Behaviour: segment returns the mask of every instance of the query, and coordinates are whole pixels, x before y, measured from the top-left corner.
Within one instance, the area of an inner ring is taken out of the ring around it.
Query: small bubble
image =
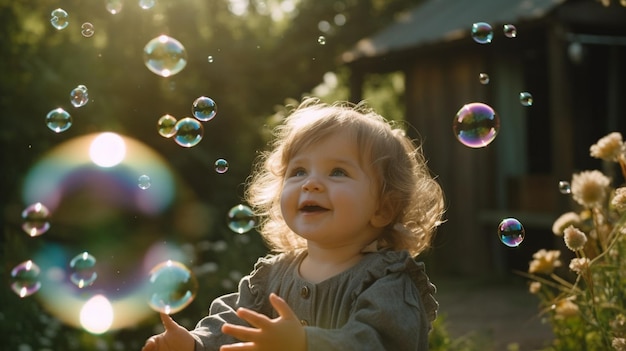
[[[203,126],[197,119],[186,117],[177,122],[175,126],[175,134],[174,139],[177,144],[184,147],[192,147],[198,144],[202,140],[203,136]]]
[[[50,213],[47,207],[41,203],[37,202],[28,206],[22,211],[21,216],[23,220],[22,228],[26,234],[32,237],[40,236],[48,231],[50,227],[49,218],[50,220]]]
[[[122,0],[108,0],[106,4],[106,8],[108,12],[114,15],[120,12],[121,12],[122,8],[123,8],[123,4]]]
[[[51,21],[52,26],[58,30],[61,30],[67,27],[69,23],[69,17],[68,13],[64,10],[60,8],[57,8],[51,12],[51,18],[50,23]]]
[[[500,125],[499,118],[495,111],[489,105],[475,102],[463,106],[457,113],[453,121],[453,131],[457,139],[466,146],[473,148],[478,148],[487,146],[494,140],[499,130]]]
[[[533,105],[533,99],[532,95],[528,92],[520,92],[519,97],[520,103],[524,106],[528,107]]]
[[[96,258],[87,252],[83,252],[72,259],[69,264],[71,271],[70,279],[77,287],[81,288],[92,285],[97,278],[97,273],[95,270]]]
[[[490,78],[488,74],[486,73],[480,73],[479,76],[479,82],[484,85],[488,84],[490,82]]]
[[[138,187],[143,190],[150,188],[151,184],[151,180],[149,176],[144,174],[138,177]]]
[[[144,48],[144,55],[143,53],[144,62],[147,68],[154,73],[163,77],[168,77],[178,73],[187,65],[187,52],[183,45],[175,39],[165,35],[162,35],[149,41]]]
[[[12,269],[11,274],[11,288],[16,294],[22,298],[29,296],[37,292],[41,288],[41,284],[39,280],[39,276],[41,271],[37,264],[35,264],[32,260],[28,260],[19,264]]]
[[[155,0],[139,0],[139,7],[140,7],[145,10],[150,9],[154,7],[156,2]]]
[[[168,114],[166,114],[159,119],[157,123],[157,127],[158,133],[162,136],[166,138],[170,138],[176,134],[176,129],[175,127],[177,122],[176,118]]]
[[[168,260],[157,265],[149,272],[148,302],[149,306],[154,310],[161,313],[170,314],[180,311],[189,305],[196,296],[198,288],[198,283],[196,277],[186,266],[179,262]]]
[[[228,213],[228,225],[231,230],[236,233],[241,234],[245,233],[253,229],[256,224],[255,216],[251,208],[244,205],[240,204],[231,208]]]
[[[210,55],[207,57],[207,60],[209,63],[213,63],[214,61],[214,57]]]
[[[88,22],[86,22],[81,25],[81,33],[83,36],[88,38],[94,35],[95,32],[93,24]]]
[[[503,27],[503,32],[506,37],[511,38],[515,38],[517,35],[517,31],[515,26],[511,24],[505,24]]]
[[[53,132],[59,133],[63,132],[67,130],[71,127],[72,123],[72,119],[70,114],[60,107],[56,109],[52,110],[47,114],[46,119],[46,124],[50,130],[55,131]]]
[[[570,194],[571,192],[571,186],[569,182],[567,181],[559,181],[558,186],[559,192],[563,194]]]
[[[492,42],[493,36],[493,31],[491,25],[487,23],[483,22],[477,22],[472,24],[471,35],[474,41],[480,44],[487,44]]]
[[[498,227],[498,235],[502,243],[509,247],[516,247],[520,245],[524,239],[525,235],[525,231],[523,226],[517,219],[513,218],[504,218],[500,223]]]
[[[70,93],[70,100],[71,104],[75,107],[81,107],[87,104],[89,100],[87,87],[83,85],[78,85],[77,87],[73,89]]]
[[[228,171],[229,165],[227,160],[221,158],[216,160],[214,165],[215,167],[215,171],[220,174],[226,173]]]
[[[216,103],[210,98],[205,96],[201,96],[194,101],[192,105],[192,112],[193,116],[199,120],[204,122],[208,121],[212,119],[216,116],[217,110]]]
[[[317,40],[320,45],[325,45],[326,43],[326,38],[323,36],[319,36]]]

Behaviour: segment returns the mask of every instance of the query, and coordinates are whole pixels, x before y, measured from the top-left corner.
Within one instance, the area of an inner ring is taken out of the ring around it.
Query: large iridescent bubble
[[[143,52],[144,62],[147,68],[154,73],[163,77],[168,77],[178,73],[187,65],[187,52],[183,45],[177,40],[166,35],[162,35],[149,41],[144,48]]]
[[[489,145],[495,138],[499,130],[500,124],[499,117],[491,106],[481,103],[476,102],[464,105],[457,113],[453,121],[453,132],[457,139],[464,145],[473,148],[480,148]]]

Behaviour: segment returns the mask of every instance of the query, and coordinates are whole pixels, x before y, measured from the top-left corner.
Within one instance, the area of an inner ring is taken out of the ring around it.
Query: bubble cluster
[[[571,186],[569,182],[567,181],[559,181],[558,186],[559,192],[563,194],[570,194],[571,192]]]
[[[515,38],[517,35],[517,30],[515,26],[511,24],[505,24],[503,27],[503,32],[506,37],[511,38]]]
[[[144,48],[143,56],[145,65],[149,70],[158,75],[164,77],[168,77],[178,73],[187,65],[187,52],[183,45],[177,40],[166,35],[162,35],[149,41]]]
[[[69,129],[72,124],[72,120],[71,115],[62,108],[57,108],[52,110],[47,114],[45,119],[47,127],[51,130],[57,133],[63,132]]]
[[[92,285],[97,278],[97,273],[95,269],[96,262],[96,258],[87,252],[82,252],[84,253],[79,254],[72,259],[69,264],[71,270],[70,279],[75,285],[81,288]]]
[[[480,73],[479,76],[479,82],[484,85],[488,84],[490,82],[490,78],[488,74],[486,73]]]
[[[50,225],[49,221],[50,217],[50,211],[46,206],[39,202],[27,206],[22,212],[21,216],[23,220],[22,227],[23,231],[30,236],[33,237],[39,236],[45,233],[50,229]]]
[[[41,288],[41,284],[39,278],[41,271],[38,265],[31,260],[27,260],[27,261],[20,263],[11,270],[11,288],[16,294],[22,298],[29,296],[37,292]]]
[[[50,22],[54,28],[58,29],[56,30],[61,30],[65,28],[69,25],[69,17],[68,13],[64,10],[60,8],[57,8],[51,12],[51,17]]]
[[[175,124],[175,132],[174,139],[177,144],[184,147],[192,147],[198,144],[202,140],[204,132],[204,129],[201,123],[196,119],[188,117],[184,117]]]
[[[236,233],[241,234],[245,233],[253,229],[256,224],[256,220],[253,212],[251,208],[242,204],[238,204],[229,210],[227,218],[228,222],[228,226],[232,231]]]
[[[205,96],[201,96],[194,101],[192,105],[192,113],[195,118],[199,120],[204,122],[208,121],[212,119],[216,116],[217,110],[216,104],[213,99]]]
[[[483,22],[477,22],[473,24],[471,30],[471,35],[474,41],[480,44],[487,44],[492,42],[493,36],[493,30],[490,24]]]
[[[77,87],[73,89],[70,93],[70,101],[73,106],[78,108],[83,106],[87,104],[89,100],[88,91],[87,87],[84,85],[78,85]]]
[[[528,107],[528,106],[532,106],[533,102],[533,98],[530,92],[520,92],[519,96],[519,100],[522,105]]]
[[[83,36],[88,38],[93,36],[95,32],[95,30],[93,24],[89,22],[86,22],[81,25],[81,33]]]
[[[457,113],[453,121],[453,130],[454,134],[459,141],[466,146],[473,148],[480,148],[489,145],[495,138],[499,130],[500,125],[499,118],[495,111],[488,105],[476,102],[464,105]]]
[[[164,114],[158,121],[157,124],[157,128],[158,132],[162,137],[169,138],[176,134],[176,127],[175,127],[177,122],[176,118],[168,114]]]
[[[138,177],[138,187],[143,190],[150,188],[151,184],[151,180],[149,176],[144,174]]]
[[[158,312],[169,314],[175,313],[187,307],[193,300],[197,294],[198,284],[196,277],[186,266],[177,261],[167,260],[156,265],[149,273],[149,286],[148,303],[151,308]]]
[[[509,247],[516,247],[520,245],[525,237],[525,231],[523,226],[517,219],[513,218],[504,218],[498,226],[498,236],[502,243]]]
[[[228,171],[229,165],[227,160],[221,158],[216,160],[214,165],[215,167],[215,171],[220,174],[226,173]]]

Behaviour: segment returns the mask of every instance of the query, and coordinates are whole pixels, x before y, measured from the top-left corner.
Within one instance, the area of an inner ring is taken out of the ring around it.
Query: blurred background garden
[[[526,271],[537,249],[562,249],[563,243],[550,232],[553,221],[574,203],[556,185],[581,169],[602,169],[617,183],[624,182],[616,165],[589,157],[588,147],[610,131],[626,132],[626,4],[620,1],[570,0],[395,0],[62,0],[20,1],[0,0],[0,92],[2,160],[0,199],[2,207],[0,249],[0,331],[2,350],[139,350],[148,336],[161,331],[158,316],[146,299],[147,280],[155,266],[167,260],[177,261],[197,279],[197,292],[173,317],[189,329],[205,314],[213,298],[236,289],[237,282],[267,250],[253,228],[246,228],[245,212],[229,223],[229,211],[242,203],[244,184],[259,150],[264,150],[272,129],[303,96],[319,96],[323,101],[364,100],[386,118],[408,122],[407,133],[423,142],[424,151],[447,196],[448,211],[432,249],[424,257],[433,282],[439,282],[443,300],[459,309],[447,310],[443,302],[440,322],[432,336],[434,350],[485,350],[505,347],[494,340],[510,306],[518,311],[539,310],[535,297],[514,299],[510,289],[526,294],[527,284],[515,271]],[[453,121],[469,103],[483,103],[494,109],[493,138],[473,147],[453,132]],[[525,239],[510,246],[498,238],[498,224],[505,218],[516,218],[525,226]],[[467,296],[487,295],[503,312],[489,324],[481,323],[479,304]],[[203,120],[193,114],[194,103],[202,96],[213,100],[215,115]],[[522,350],[551,342],[549,333],[527,345],[511,336],[506,347]],[[116,161],[95,162],[94,154],[111,156],[121,144],[125,153]],[[496,284],[498,294],[483,293],[482,286]],[[173,121],[182,121],[180,135],[173,135]],[[114,137],[97,148],[94,141],[103,136]],[[154,52],[166,47],[165,59]],[[513,328],[529,327],[524,319]]]

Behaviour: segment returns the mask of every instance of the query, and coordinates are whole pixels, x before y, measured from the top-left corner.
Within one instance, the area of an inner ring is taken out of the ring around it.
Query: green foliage
[[[472,333],[456,338],[451,337],[448,331],[448,327],[445,314],[444,316],[439,315],[433,324],[433,328],[429,335],[429,351],[482,351],[494,349],[490,336],[477,333]]]

